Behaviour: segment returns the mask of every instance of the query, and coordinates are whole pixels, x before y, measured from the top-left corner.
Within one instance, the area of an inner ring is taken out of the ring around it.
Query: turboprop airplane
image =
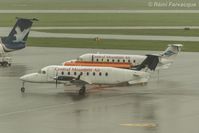
[[[95,66],[100,66],[104,65],[106,68],[106,66],[110,66],[122,68],[129,68],[129,66],[134,67],[140,64],[145,60],[147,56],[143,55],[131,55],[113,54],[99,54],[89,53],[91,54],[86,54],[82,55],[76,60],[67,61],[61,64],[64,65],[73,65],[75,64],[81,66],[82,64],[86,65]],[[176,57],[181,50],[182,44],[170,44],[167,49],[163,52],[156,55],[160,56],[160,61],[158,64],[157,69],[167,69],[174,61]],[[122,65],[120,64],[124,63],[127,65]]]
[[[28,35],[30,31],[30,29],[32,25],[33,21],[38,21],[37,19],[33,18],[34,19],[17,18],[17,19],[16,23],[11,31],[7,37],[4,37],[0,38],[0,65],[4,66],[11,65],[11,58],[6,56],[6,53],[21,49],[25,48]]]
[[[144,83],[148,82],[149,76],[151,71],[154,71],[159,61],[159,56],[153,55],[147,55],[147,58],[138,66],[133,70],[129,69],[125,69],[110,67],[102,67],[80,66],[59,66],[55,65],[49,66],[43,68],[37,73],[33,73],[25,75],[19,78],[22,80],[23,85],[21,88],[21,92],[25,92],[24,82],[39,83],[55,83],[57,87],[57,83],[62,83],[68,85],[80,85],[82,89],[78,90],[80,95],[84,95],[86,91],[86,85],[88,84],[103,85],[116,85],[127,84],[132,85],[130,84]]]

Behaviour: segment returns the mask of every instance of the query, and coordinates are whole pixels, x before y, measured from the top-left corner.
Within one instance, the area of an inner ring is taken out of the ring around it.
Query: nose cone
[[[20,76],[20,80],[27,82],[39,82],[39,78],[40,80],[38,73],[33,73],[25,75],[21,77]]]

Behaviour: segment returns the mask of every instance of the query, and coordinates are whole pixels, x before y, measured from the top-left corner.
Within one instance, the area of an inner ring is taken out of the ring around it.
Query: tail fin
[[[168,45],[169,47],[160,55],[164,58],[167,58],[174,59],[178,54],[181,50],[181,47],[184,45],[180,44],[170,44]]]
[[[161,54],[160,55],[161,59],[160,57],[160,62],[158,68],[159,69],[165,69],[169,68],[169,67],[174,61],[177,56],[181,50],[181,47],[184,45],[180,44],[172,44],[168,45],[169,47]]]
[[[137,66],[136,70],[141,71],[139,70],[145,69],[146,72],[149,68],[150,71],[154,71],[156,69],[157,65],[159,62],[159,56],[157,55],[146,55],[147,57],[141,64]]]
[[[4,45],[4,48],[6,52],[9,52],[15,50],[21,49],[25,47],[26,41],[28,37],[29,32],[33,22],[33,21],[37,20],[36,21],[38,20],[34,18],[32,19],[17,18],[17,21],[13,28],[7,37],[3,37],[1,40]]]

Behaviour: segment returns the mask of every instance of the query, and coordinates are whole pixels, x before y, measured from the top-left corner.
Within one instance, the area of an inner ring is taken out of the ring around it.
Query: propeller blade
[[[80,80],[80,79],[83,74],[82,72],[81,72],[76,79],[76,80]]]
[[[58,70],[56,73],[56,87],[57,89],[58,79]]]

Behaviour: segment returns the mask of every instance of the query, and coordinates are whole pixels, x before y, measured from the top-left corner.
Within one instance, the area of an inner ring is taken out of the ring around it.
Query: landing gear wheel
[[[24,93],[25,91],[25,87],[24,86],[25,82],[22,82],[21,92]]]
[[[84,87],[83,85],[79,91],[79,95],[85,95],[86,89],[85,85]]]
[[[3,62],[2,65],[3,66],[5,67],[8,66],[8,62]]]
[[[25,87],[21,87],[21,92],[24,93],[25,91]]]

